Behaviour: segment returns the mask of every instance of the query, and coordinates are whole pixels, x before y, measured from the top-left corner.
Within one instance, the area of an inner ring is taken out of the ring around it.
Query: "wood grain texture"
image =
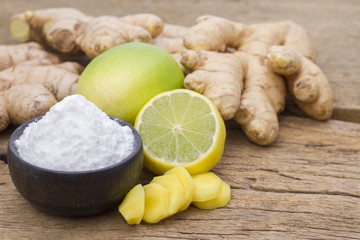
[[[77,219],[55,217],[41,212],[34,208],[18,194],[12,182],[6,164],[0,161],[0,238],[5,240],[32,239],[109,239],[117,240],[134,239],[160,240],[165,239],[318,239],[336,240],[360,239],[360,123],[360,72],[358,55],[360,50],[360,0],[295,0],[291,1],[279,0],[213,0],[187,0],[179,1],[155,0],[151,1],[109,0],[98,1],[78,0],[39,0],[35,1],[17,0],[1,0],[0,19],[0,44],[15,43],[8,34],[8,20],[12,14],[26,10],[53,7],[74,7],[93,15],[125,15],[133,13],[148,12],[157,14],[167,22],[189,26],[193,25],[196,17],[206,14],[215,15],[246,23],[292,20],[305,27],[308,31],[318,54],[317,61],[329,79],[334,93],[334,119],[355,122],[351,123],[333,120],[326,122],[319,122],[304,118],[284,116],[280,117],[280,136],[272,146],[262,147],[250,143],[243,134],[239,126],[231,122],[227,122],[227,140],[223,158],[214,171],[230,184],[232,189],[232,201],[224,208],[213,210],[202,210],[192,207],[155,225],[143,224],[136,226],[128,226],[116,209],[97,216]],[[0,158],[4,159],[8,139],[13,129],[0,133]],[[302,116],[297,107],[290,103],[287,107],[288,113]],[[141,182],[145,184],[152,178],[152,174],[144,169]]]
[[[294,117],[281,117],[280,122],[281,126],[279,139],[270,147],[260,147],[249,142],[237,125],[232,122],[227,122],[227,136],[225,152],[220,162],[213,171],[232,186],[232,198],[229,204],[224,208],[213,210],[202,210],[192,207],[185,211],[153,225],[143,223],[137,226],[128,226],[115,209],[97,216],[77,219],[55,217],[41,212],[34,208],[19,195],[12,183],[6,165],[0,162],[0,232],[3,239],[147,239],[300,239],[360,239],[360,124],[342,122],[333,120],[325,123]],[[152,178],[152,174],[144,169],[141,181],[144,185]]]

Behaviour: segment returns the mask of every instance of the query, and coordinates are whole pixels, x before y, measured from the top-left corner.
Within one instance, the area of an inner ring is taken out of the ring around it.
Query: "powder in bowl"
[[[86,171],[104,168],[120,162],[128,156],[132,152],[134,145],[134,136],[131,129],[127,126],[122,126],[112,120],[94,104],[86,100],[86,98],[80,95],[72,95],[65,98],[60,102],[54,105],[44,117],[37,122],[31,123],[15,143],[20,156],[26,161],[36,166],[48,169],[62,171]]]

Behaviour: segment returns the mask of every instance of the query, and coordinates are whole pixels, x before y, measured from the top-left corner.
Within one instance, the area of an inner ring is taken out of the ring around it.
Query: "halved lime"
[[[159,94],[146,103],[137,116],[135,123],[135,127],[139,132],[142,138],[144,147],[145,165],[149,170],[159,175],[176,166],[184,166],[192,175],[206,172],[212,169],[219,161],[223,153],[226,135],[225,125],[215,105],[206,97],[193,91],[182,89],[177,89]]]

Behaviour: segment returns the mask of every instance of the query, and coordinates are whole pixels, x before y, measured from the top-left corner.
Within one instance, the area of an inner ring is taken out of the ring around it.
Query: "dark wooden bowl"
[[[113,207],[121,201],[126,194],[137,182],[142,171],[143,163],[143,148],[141,139],[139,133],[129,124],[115,117],[109,116],[112,120],[117,122],[121,125],[128,125],[132,130],[135,137],[135,143],[133,152],[125,159],[120,163],[98,170],[70,172],[50,170],[35,166],[23,160],[19,155],[14,143],[14,141],[20,137],[26,127],[32,122],[40,120],[42,116],[27,122],[18,127],[11,136],[8,145],[8,163],[10,174],[15,186],[22,196],[36,207],[42,210],[55,215],[76,217],[94,215],[105,211]]]

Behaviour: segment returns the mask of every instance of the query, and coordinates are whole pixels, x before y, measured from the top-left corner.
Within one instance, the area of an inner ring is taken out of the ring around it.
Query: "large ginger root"
[[[35,41],[44,45],[48,45],[60,52],[69,55],[76,55],[85,52],[90,58],[94,58],[95,56],[113,46],[123,43],[132,41],[151,42],[151,38],[157,36],[161,33],[163,26],[163,22],[158,16],[151,14],[138,14],[121,17],[115,17],[103,16],[95,18],[87,15],[73,8],[51,8],[42,10],[28,11],[14,15],[11,19],[10,24],[10,33],[13,38],[21,42],[31,41]]]
[[[218,108],[220,113],[224,120],[235,118],[242,126],[249,139],[263,145],[269,144],[277,138],[278,126],[277,114],[283,110],[285,105],[285,98],[286,90],[284,81],[280,76],[274,73],[255,56],[243,52],[227,53],[221,53],[206,51],[189,51],[183,53],[181,62],[191,73],[187,75],[184,82],[184,86],[189,89],[196,91],[208,97]]]
[[[184,47],[182,38],[174,38],[158,37],[153,40],[153,44],[162,48],[171,54],[180,54],[185,50],[187,50]]]
[[[54,95],[48,91],[45,87],[39,84],[22,84],[18,85],[15,85],[8,89],[0,92],[0,131],[5,130],[10,123],[15,124],[21,124],[38,116],[45,114],[56,102]]]
[[[284,109],[286,95],[285,78],[291,96],[293,96],[298,106],[309,116],[316,119],[323,120],[330,118],[332,111],[332,93],[329,84],[321,70],[314,62],[315,54],[311,46],[309,38],[305,30],[292,22],[284,22],[247,25],[212,16],[204,16],[197,19],[197,24],[189,29],[184,36],[184,44],[187,49],[216,51],[211,64],[201,65],[188,69],[193,72],[185,77],[185,87],[199,92],[212,99],[219,109],[224,119],[234,118],[241,126],[248,138],[254,142],[261,145],[271,144],[276,138],[278,134],[278,125],[277,114]],[[228,79],[228,73],[235,75],[231,72],[237,68],[242,69],[243,73],[236,81],[240,82],[244,81],[244,88],[241,95],[217,98],[221,94],[220,90],[225,95],[233,94],[219,89],[238,89],[241,84],[229,84]],[[218,71],[218,65],[223,64],[224,56],[230,53],[218,53],[230,51],[241,63],[232,64],[232,70],[224,68],[225,73],[212,80],[202,78]],[[205,62],[210,60],[203,56],[208,55],[201,51],[198,58],[198,62]],[[182,62],[186,68],[189,53],[184,52]],[[207,90],[218,88],[220,92],[214,93]],[[225,106],[239,106],[230,108]]]
[[[21,65],[10,68],[0,72],[0,92],[10,88],[15,85],[26,84],[40,84],[47,88],[56,98],[59,101],[67,96],[75,93],[79,76],[80,67],[78,63],[70,63],[64,64],[56,65],[42,66],[23,66]]]
[[[165,23],[163,27],[163,29],[161,33],[158,37],[161,38],[180,38],[182,39],[188,30],[190,28],[179,25]]]
[[[75,42],[77,37],[81,35],[87,24],[92,18],[75,9],[71,8],[51,8],[48,9],[32,11],[28,11],[14,15],[11,19],[9,28],[11,36],[15,39],[21,42],[31,41],[35,41],[44,45],[48,45],[61,52],[67,54],[77,54],[81,51],[79,47]]]
[[[285,46],[274,46],[269,49],[269,55],[270,65],[273,71],[285,77],[287,81],[288,89],[292,97],[303,112],[307,115],[315,119],[321,120],[325,120],[331,117],[333,105],[332,92],[326,77],[318,66],[310,59],[306,57],[301,57],[295,53],[292,49]]]
[[[129,42],[142,42],[151,43],[152,39],[150,33],[143,28],[133,25],[126,23],[119,18],[111,16],[102,16],[93,19],[87,26],[83,34],[77,38],[76,42],[89,58],[93,58],[106,50],[118,45]]]
[[[47,65],[54,64],[62,62],[59,57],[44,50],[40,44],[33,42],[28,43],[13,45],[0,45],[0,71],[19,64],[36,65]]]
[[[169,24],[164,24],[163,30],[159,36],[157,38],[153,39],[153,44],[163,48],[171,54],[180,54],[186,49],[183,44],[183,38],[188,29],[189,28],[177,25]]]
[[[77,63],[66,62],[61,64],[53,65],[37,66],[19,65],[0,72],[0,131],[6,129],[9,123],[16,124],[21,124],[35,117],[45,114],[56,102],[61,100],[67,96],[75,93],[80,72],[82,71],[83,67]]]
[[[241,94],[243,87],[244,68],[242,68],[242,60],[233,54],[226,53],[220,54],[215,52],[201,51],[185,51],[181,60],[181,64],[192,73],[188,74],[185,79],[184,84],[185,87],[196,91],[208,97],[217,106],[221,116],[225,119],[229,119],[233,118],[235,113],[239,107]],[[217,84],[221,81],[221,84]]]
[[[67,96],[75,93],[78,79],[84,67],[78,63],[74,62],[63,62],[55,55],[46,52],[39,44],[31,42],[25,44],[0,46],[0,50],[4,53],[0,57],[0,67],[7,69],[0,71],[0,131],[6,129],[9,124],[21,124],[33,118],[46,113],[56,102],[61,100]]]
[[[120,17],[120,20],[126,23],[137,26],[141,27],[146,30],[150,33],[152,38],[155,38],[161,34],[163,30],[164,26],[164,24],[161,18],[153,14],[145,13],[141,13],[139,14],[129,15],[122,17]]]

